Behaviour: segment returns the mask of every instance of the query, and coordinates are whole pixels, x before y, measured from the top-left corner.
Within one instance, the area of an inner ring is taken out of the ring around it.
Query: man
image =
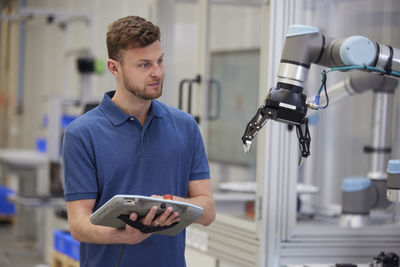
[[[67,204],[69,226],[72,236],[80,242],[80,267],[93,266],[115,266],[122,248],[126,247],[120,261],[120,266],[158,267],[163,266],[173,267],[186,266],[184,257],[185,237],[184,231],[174,237],[155,234],[144,234],[138,230],[127,225],[125,229],[121,230],[91,224],[89,217],[96,210],[116,194],[132,194],[158,197],[167,194],[173,194],[173,200],[184,201],[203,207],[205,213],[196,223],[208,226],[215,218],[215,209],[211,191],[209,169],[201,134],[193,118],[188,114],[154,100],[161,95],[164,75],[163,59],[164,55],[161,45],[159,28],[151,23],[137,16],[130,16],[118,20],[111,24],[107,33],[108,69],[115,77],[117,90],[106,93],[99,106],[76,119],[68,128],[64,136],[63,152],[65,179],[65,197]],[[153,207],[144,218],[138,218],[134,212],[130,216],[130,220],[138,220],[145,225],[160,226],[167,226],[179,220],[179,214],[169,209],[155,218],[156,207]]]

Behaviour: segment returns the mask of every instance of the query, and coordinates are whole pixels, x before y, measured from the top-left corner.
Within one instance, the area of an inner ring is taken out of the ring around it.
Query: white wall
[[[210,47],[211,51],[227,51],[249,49],[260,48],[261,10],[261,6],[244,6],[238,5],[234,6],[224,5],[214,5],[211,9]]]

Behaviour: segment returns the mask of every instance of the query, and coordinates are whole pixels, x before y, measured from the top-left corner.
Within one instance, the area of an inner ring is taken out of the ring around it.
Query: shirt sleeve
[[[199,129],[197,125],[198,124],[194,122],[194,134],[193,139],[194,143],[193,156],[191,168],[190,179],[191,180],[209,179],[210,177],[210,171],[207,157],[204,146],[203,140]]]
[[[69,201],[85,199],[94,199],[97,197],[98,189],[98,185],[96,175],[96,169],[93,149],[89,140],[85,140],[84,134],[79,134],[73,133],[67,129],[63,141],[63,147],[62,151],[63,155],[64,179],[65,191],[64,193],[65,201]]]

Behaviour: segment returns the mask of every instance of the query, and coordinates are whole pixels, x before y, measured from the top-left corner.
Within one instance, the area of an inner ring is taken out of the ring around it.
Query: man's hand
[[[171,207],[167,208],[163,213],[156,217],[157,207],[153,206],[144,218],[139,219],[139,222],[145,225],[151,225],[155,227],[162,226],[168,226],[180,220],[178,212],[173,212]],[[120,231],[125,231],[127,236],[125,243],[130,244],[136,244],[141,242],[152,234],[145,234],[134,228],[128,225],[127,224],[125,229]],[[134,221],[138,220],[138,217],[136,213],[132,212],[130,215],[130,220]]]
[[[179,218],[180,214],[177,212],[172,212],[172,207],[168,207],[163,213],[153,220],[153,225],[157,227],[158,226],[168,226],[180,220]],[[150,196],[153,198],[156,198],[163,199],[163,196],[155,195]],[[150,211],[149,214],[151,211],[150,209]]]
[[[141,242],[147,238],[152,235],[152,233],[146,234],[145,234],[141,232],[137,229],[132,227],[127,224],[124,230],[120,230],[121,232],[125,232],[124,242],[122,243],[131,244],[137,244]],[[132,212],[129,217],[132,221],[136,221],[138,217],[136,213]],[[145,220],[147,216],[146,217],[142,219],[142,223],[146,225],[150,225],[149,224],[145,224]],[[153,206],[152,210],[154,208]]]
[[[188,198],[184,198],[177,196],[168,195],[168,197],[172,197],[171,200],[178,201],[186,202],[192,204],[202,207],[204,210],[204,215],[195,222],[203,225],[207,226],[214,221],[216,216],[215,205],[212,195],[210,179],[203,179],[201,180],[193,180],[189,182],[188,191]],[[159,198],[163,198],[165,197],[157,195],[153,195],[150,197]]]

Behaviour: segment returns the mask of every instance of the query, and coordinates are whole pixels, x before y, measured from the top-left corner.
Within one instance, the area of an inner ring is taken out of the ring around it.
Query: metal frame
[[[257,195],[262,201],[262,210],[260,218],[258,232],[262,233],[261,240],[261,253],[259,266],[280,266],[292,263],[302,263],[357,262],[369,261],[382,250],[388,249],[396,253],[400,253],[400,229],[399,225],[372,226],[356,229],[340,228],[336,226],[322,225],[315,223],[308,225],[296,225],[296,211],[295,190],[298,174],[298,170],[296,158],[298,151],[297,145],[292,134],[287,131],[284,125],[278,125],[273,123],[265,127],[265,136],[260,136],[264,142],[259,151],[265,151],[259,158],[260,163],[258,168],[263,169],[257,179],[259,191]],[[268,48],[268,55],[262,58],[262,65],[267,65],[268,73],[267,82],[260,85],[272,85],[276,83],[277,72],[285,34],[289,25],[294,23],[296,6],[302,2],[290,0],[276,1],[270,1],[269,7],[263,3],[263,15],[269,19],[269,34],[264,36],[262,49]]]

